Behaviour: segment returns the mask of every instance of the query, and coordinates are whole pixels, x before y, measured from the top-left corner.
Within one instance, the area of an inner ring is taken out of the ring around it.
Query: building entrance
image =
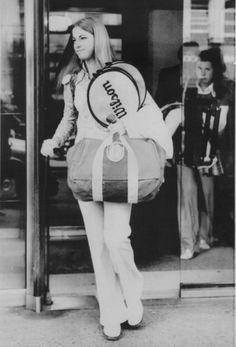
[[[176,70],[180,76],[176,87],[181,89],[186,73],[194,73],[196,65],[191,55],[181,59],[179,47],[184,42],[195,41],[200,51],[212,48],[219,48],[225,61],[224,81],[231,89],[223,106],[229,106],[223,135],[220,139],[221,161],[224,170],[223,174],[215,178],[214,193],[214,215],[210,243],[187,259],[180,259],[185,214],[178,207],[177,167],[173,161],[167,163],[165,170],[165,182],[156,199],[149,203],[133,205],[131,219],[132,234],[131,238],[137,266],[143,272],[145,281],[144,298],[160,298],[186,296],[232,295],[234,283],[234,126],[235,101],[233,100],[235,48],[235,6],[233,1],[186,1],[182,3],[178,1],[137,1],[134,9],[133,1],[107,1],[81,0],[78,7],[78,1],[36,0],[13,0],[9,3],[1,0],[1,72],[0,149],[0,305],[10,302],[14,305],[24,305],[34,310],[81,307],[81,298],[96,294],[92,263],[82,216],[77,203],[67,186],[66,177],[66,153],[74,140],[73,135],[58,152],[47,160],[39,154],[43,140],[52,136],[63,114],[64,105],[62,91],[55,90],[55,78],[58,64],[69,35],[69,27],[82,17],[89,15],[98,17],[107,27],[116,56],[136,66],[142,74],[150,93],[161,108],[172,102],[185,102],[180,91],[180,99],[169,100],[169,96],[176,86]],[[182,175],[181,185],[186,186],[186,177]],[[216,28],[214,19],[217,14],[219,24]],[[160,101],[163,90],[165,101]],[[170,70],[174,73],[168,80]],[[166,77],[163,85],[163,72]]]

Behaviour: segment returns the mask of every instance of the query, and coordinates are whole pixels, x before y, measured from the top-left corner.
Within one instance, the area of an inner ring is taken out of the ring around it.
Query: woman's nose
[[[78,40],[74,41],[74,46],[75,48],[79,48],[80,46],[80,42],[81,41]]]

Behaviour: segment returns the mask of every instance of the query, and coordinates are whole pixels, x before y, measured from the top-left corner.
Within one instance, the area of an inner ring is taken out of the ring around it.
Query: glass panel
[[[67,181],[66,176],[67,172],[65,155],[69,147],[73,144],[74,138],[72,136],[62,149],[60,149],[54,157],[50,158],[48,182],[49,190],[49,208],[50,244],[49,260],[50,264],[50,273],[64,273],[87,272],[93,272],[91,259],[87,241],[85,235],[83,219],[77,203],[67,185]],[[51,87],[51,99],[49,105],[49,117],[47,117],[45,129],[50,129],[45,134],[45,139],[52,136],[62,116],[64,103],[62,94],[55,91],[54,81],[56,68],[68,40],[68,26],[69,26],[87,15],[92,15],[97,17],[112,31],[114,27],[120,28],[122,22],[122,18],[120,14],[89,11],[85,12],[75,8],[67,11],[50,11],[49,22],[50,34],[49,38],[50,50],[49,72]],[[121,58],[121,49],[122,43],[120,37],[112,36],[112,32],[111,34],[113,47],[118,57]]]
[[[150,255],[150,260],[146,263],[145,270],[147,269],[165,272],[170,283],[174,275],[179,276],[180,263],[179,256],[179,236],[176,203],[177,205],[177,194],[176,171],[170,159],[165,168],[165,181],[155,201],[146,207],[148,213],[142,221],[146,231],[144,235],[140,233],[139,247],[146,250],[146,256],[141,257],[144,264],[145,259],[149,259],[148,254]],[[153,85],[154,94],[154,99],[163,112],[164,118],[167,116],[168,105],[178,100],[179,93],[176,87],[179,83],[180,70],[179,69],[179,57],[177,53],[182,41],[182,31],[183,13],[181,5],[179,9],[156,9],[150,12],[149,21],[149,38],[150,42],[149,49],[149,59],[151,63],[151,72],[150,85]],[[142,215],[140,213],[135,217],[139,223]],[[146,240],[142,244],[141,239]],[[168,286],[166,282],[166,290]]]
[[[26,163],[25,142],[26,138],[25,125],[25,58],[24,35],[24,2],[21,0],[1,0],[0,4],[1,24],[0,33],[1,51],[1,67],[0,74],[1,86],[0,133],[0,244],[0,289],[13,288],[25,288],[25,249],[26,215],[25,203],[26,189]]]
[[[177,159],[178,165],[178,173],[180,210],[179,219],[181,239],[181,273],[183,283],[207,283],[211,282],[226,283],[234,282],[233,275],[234,255],[234,119],[235,93],[234,89],[235,67],[235,14],[234,1],[210,0],[201,1],[193,0],[186,0],[184,10],[184,38],[185,46],[183,52],[183,96],[184,110],[179,118],[182,125],[178,135],[179,143],[175,142]]]

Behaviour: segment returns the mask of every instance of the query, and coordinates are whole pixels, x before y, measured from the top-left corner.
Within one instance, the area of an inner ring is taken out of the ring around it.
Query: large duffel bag
[[[84,138],[79,142],[69,149],[67,156],[68,168],[68,184],[76,199],[86,201],[101,201],[120,202],[137,203],[143,201],[148,201],[154,199],[159,190],[164,178],[165,152],[157,143],[150,139],[130,138],[126,136],[120,136],[116,133],[108,137],[104,140],[88,138]]]

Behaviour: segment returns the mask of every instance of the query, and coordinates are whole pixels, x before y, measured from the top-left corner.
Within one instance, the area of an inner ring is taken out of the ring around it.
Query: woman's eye
[[[88,37],[84,37],[74,38],[73,36],[72,40],[73,42],[83,40],[87,38]]]

